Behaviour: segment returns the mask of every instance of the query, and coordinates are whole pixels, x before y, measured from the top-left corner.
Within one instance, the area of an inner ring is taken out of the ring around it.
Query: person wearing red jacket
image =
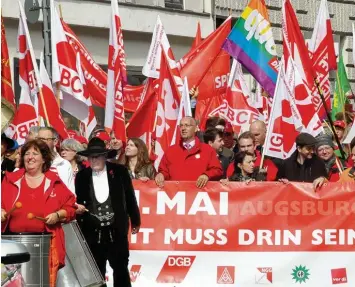
[[[223,172],[222,168],[215,151],[212,147],[207,144],[201,142],[195,135],[198,129],[197,124],[195,119],[191,117],[183,117],[180,122],[180,130],[181,138],[180,142],[170,147],[165,152],[158,169],[158,173],[155,178],[156,184],[161,187],[163,186],[165,180],[184,181],[196,181],[196,187],[203,188],[209,180],[217,180],[221,179]]]
[[[261,162],[261,158],[262,158],[260,151],[256,149],[257,147],[254,135],[250,132],[248,131],[243,133],[239,136],[238,141],[239,150],[242,151],[246,151],[255,155],[255,167],[259,167]],[[264,158],[263,168],[267,170],[266,180],[269,181],[275,181],[278,170],[276,166],[273,162],[273,161],[268,158]],[[227,178],[231,177],[234,173],[234,163],[231,163],[228,168],[227,173]]]
[[[65,240],[64,233],[61,222],[68,222],[75,219],[75,196],[66,186],[61,180],[57,174],[49,170],[50,168],[53,155],[46,143],[40,140],[33,140],[27,142],[21,149],[20,169],[11,173],[7,172],[1,186],[2,191],[1,196],[1,212],[2,232],[10,232],[13,234],[17,234],[29,232],[42,234],[44,232],[48,232],[52,234],[50,245],[49,258],[50,287],[56,286],[56,279],[58,270],[65,265]],[[36,217],[43,217],[40,221]],[[13,207],[18,207],[14,210],[13,211]]]

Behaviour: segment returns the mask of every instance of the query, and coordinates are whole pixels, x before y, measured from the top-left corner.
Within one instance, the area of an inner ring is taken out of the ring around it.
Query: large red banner
[[[179,283],[179,286],[219,286],[223,284],[236,284],[232,286],[257,286],[261,284],[280,286],[292,286],[296,283],[303,283],[302,286],[323,287],[341,283],[345,286],[354,286],[355,278],[355,183],[341,184],[330,184],[315,192],[311,184],[303,183],[282,184],[278,183],[230,183],[227,187],[217,182],[209,182],[206,188],[198,189],[195,182],[166,182],[164,188],[160,189],[152,182],[135,181],[134,185],[142,216],[142,225],[138,235],[130,235],[130,269],[133,286],[173,286],[172,283]]]

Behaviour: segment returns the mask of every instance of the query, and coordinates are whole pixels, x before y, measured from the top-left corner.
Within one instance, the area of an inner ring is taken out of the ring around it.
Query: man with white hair
[[[45,142],[51,151],[54,157],[50,170],[56,172],[65,185],[75,194],[75,188],[74,183],[73,170],[71,164],[66,160],[61,157],[57,152],[55,148],[59,140],[59,136],[57,132],[54,128],[50,127],[40,127],[38,135],[38,139],[39,139]]]

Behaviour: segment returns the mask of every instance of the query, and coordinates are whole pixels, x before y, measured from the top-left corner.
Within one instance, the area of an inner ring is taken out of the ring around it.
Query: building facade
[[[141,83],[144,78],[141,73],[148,51],[154,27],[158,14],[164,26],[176,58],[180,59],[190,48],[196,33],[197,22],[201,24],[202,37],[206,37],[230,15],[237,19],[250,0],[118,0],[124,39],[127,66],[130,84],[137,85]],[[55,0],[56,4],[60,4],[63,18],[71,27],[90,52],[97,63],[105,68],[107,64],[110,10],[110,0]],[[337,50],[343,51],[348,76],[355,92],[355,69],[352,56],[352,25],[355,21],[355,0],[328,0],[329,9]],[[19,95],[16,41],[17,37],[19,8],[15,0],[2,0],[2,10],[13,73],[13,77],[16,95]],[[306,39],[310,40],[319,8],[320,0],[291,0],[302,30]],[[279,57],[282,53],[282,41],[281,26],[282,14],[281,9],[283,0],[265,0],[268,7]],[[44,44],[42,36],[42,15],[37,23],[28,25],[37,59],[39,59]],[[248,81],[252,89],[255,85],[254,80],[249,76]],[[331,73],[331,78],[335,79],[335,73]]]

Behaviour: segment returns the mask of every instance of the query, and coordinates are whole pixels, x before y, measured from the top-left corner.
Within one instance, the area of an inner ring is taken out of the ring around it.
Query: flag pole
[[[344,160],[346,159],[346,156],[344,151],[342,147],[339,139],[336,133],[334,126],[334,124],[329,111],[327,107],[323,92],[323,91],[317,78],[314,78],[314,81],[316,85],[318,92],[318,93],[321,98],[323,106],[326,112],[327,118],[330,124],[330,127],[335,139],[340,151],[341,155]]]
[[[21,21],[23,21],[23,24],[27,40],[27,43],[29,50],[32,62],[34,69],[35,76],[37,80],[38,88],[39,88],[40,100],[41,100],[45,116],[46,121],[45,125],[50,126],[47,112],[44,100],[42,89],[43,85],[42,84],[41,78],[40,78],[37,64],[33,48],[32,43],[30,39],[30,36],[26,20],[27,20],[21,3],[19,0],[19,4]]]

